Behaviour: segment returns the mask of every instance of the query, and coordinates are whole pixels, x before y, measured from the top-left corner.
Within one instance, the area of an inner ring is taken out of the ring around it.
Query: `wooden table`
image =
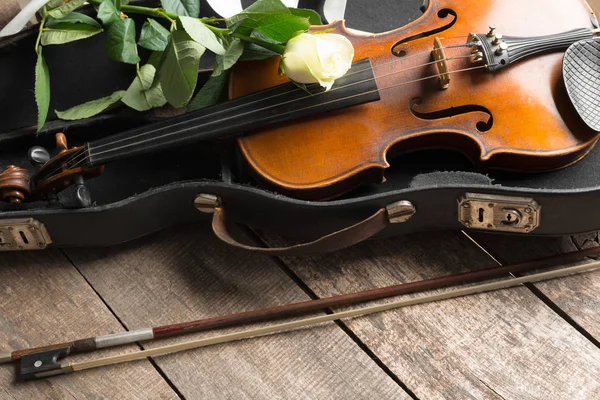
[[[600,271],[576,276],[484,294],[401,309],[300,330],[32,382],[15,383],[13,366],[0,367],[0,398],[156,399],[173,398],[199,399],[282,398],[334,399],[391,398],[445,399],[484,398],[523,399],[600,399]],[[309,258],[272,258],[235,251],[218,241],[206,224],[167,230],[122,246],[105,249],[74,249],[2,254],[0,262],[0,349],[7,350],[236,312],[416,280],[599,245],[598,234],[561,238],[519,238],[481,234],[470,237],[458,232],[410,235],[367,242],[337,253]],[[147,348],[206,335],[197,334],[143,345]],[[276,243],[282,239],[248,233],[247,239]],[[125,347],[129,353],[141,349],[141,345]],[[124,349],[111,349],[101,354],[115,354]]]
[[[547,282],[377,314],[264,337],[37,381],[15,384],[13,366],[0,366],[0,399],[19,399],[247,399],[600,399],[600,271]],[[600,245],[599,234],[560,238],[520,238],[480,234],[469,237],[459,232],[411,235],[364,243],[338,253],[308,258],[271,258],[234,251],[216,240],[206,225],[170,229],[122,246],[105,249],[76,249],[21,253],[3,253],[0,257],[0,346],[2,351],[225,314],[390,285]],[[107,355],[191,339],[207,334],[199,334],[101,352]],[[248,239],[277,243],[282,239],[252,234]],[[16,10],[16,6],[2,3],[0,17]],[[600,8],[599,0],[591,0],[592,7]]]

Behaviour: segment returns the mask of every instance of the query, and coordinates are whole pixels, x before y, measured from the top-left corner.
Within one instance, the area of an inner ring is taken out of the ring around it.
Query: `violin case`
[[[382,208],[388,211],[388,223],[372,237],[379,237],[434,230],[473,230],[515,235],[566,235],[600,230],[600,145],[575,165],[552,172],[532,174],[474,172],[468,160],[450,151],[428,151],[405,155],[393,161],[382,184],[370,184],[330,201],[307,201],[294,199],[261,187],[254,180],[233,142],[221,141],[203,143],[110,164],[101,176],[84,182],[92,202],[85,206],[68,196],[51,203],[0,204],[0,250],[8,250],[79,246],[108,246],[129,241],[173,225],[188,224],[209,224],[213,217],[211,203],[216,197],[227,214],[227,224],[236,223],[278,234],[299,242],[313,240],[361,223]],[[169,117],[165,112],[139,113],[122,109],[83,121],[70,122],[50,120],[41,132],[36,133],[37,112],[33,95],[36,27],[31,27],[17,35],[0,41],[0,168],[15,165],[35,171],[27,152],[33,146],[43,146],[54,152],[54,133],[64,132],[72,146]],[[52,109],[61,110],[127,88],[134,74],[132,67],[109,60],[103,53],[104,36],[99,36],[61,46],[49,46],[43,50],[51,73]],[[391,0],[372,2],[354,0],[347,5],[346,25],[360,31],[383,32],[405,24],[420,15],[421,0]],[[301,1],[299,6],[323,11],[323,1]],[[212,61],[208,59],[201,64],[200,81],[208,78]],[[364,230],[347,243],[338,244],[338,248],[370,237]],[[205,4],[202,14],[209,16],[214,12]]]

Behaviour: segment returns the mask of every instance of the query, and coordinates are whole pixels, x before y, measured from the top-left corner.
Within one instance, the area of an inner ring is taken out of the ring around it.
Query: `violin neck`
[[[327,91],[315,84],[309,87],[310,94],[290,82],[221,103],[221,104],[141,127],[85,144],[87,160],[90,167],[130,157],[165,150],[205,140],[219,139],[247,134],[265,127],[315,115],[321,113],[379,100],[379,92],[370,60],[366,59],[354,63],[351,69]]]

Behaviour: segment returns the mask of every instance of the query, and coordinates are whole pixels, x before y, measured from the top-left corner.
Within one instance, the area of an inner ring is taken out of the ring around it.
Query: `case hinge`
[[[45,249],[52,241],[48,232],[42,223],[32,218],[25,219],[10,219],[0,220],[0,251],[38,250]]]
[[[479,229],[495,231],[526,233],[530,233],[539,226],[541,218],[541,207],[534,199],[530,198],[485,194],[467,193],[458,200],[458,217],[460,222],[466,227],[470,229]]]

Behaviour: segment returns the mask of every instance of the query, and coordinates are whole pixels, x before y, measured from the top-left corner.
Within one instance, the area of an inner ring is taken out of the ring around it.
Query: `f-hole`
[[[456,23],[457,19],[457,14],[454,10],[450,9],[442,9],[438,11],[437,16],[441,19],[447,18],[450,14],[453,18],[452,21],[440,27],[411,36],[402,39],[395,43],[391,48],[392,54],[398,57],[403,57],[407,55],[406,49],[401,48],[401,45],[421,38],[430,36],[446,30],[452,27]]]
[[[426,120],[432,120],[452,117],[473,112],[481,112],[487,114],[489,117],[487,121],[479,121],[475,124],[475,128],[480,132],[485,132],[490,130],[493,125],[493,114],[485,107],[477,105],[465,105],[452,107],[448,109],[437,110],[430,112],[420,112],[414,109],[423,104],[423,98],[417,97],[412,99],[410,105],[410,111],[415,117]]]

